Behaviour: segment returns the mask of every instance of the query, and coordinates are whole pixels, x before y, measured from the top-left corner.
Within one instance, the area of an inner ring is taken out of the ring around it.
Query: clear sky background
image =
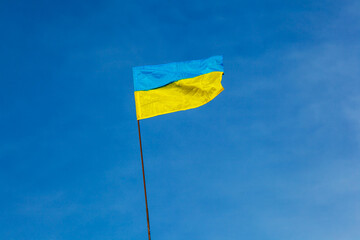
[[[160,116],[141,121],[151,227],[153,240],[181,240],[185,239],[208,240],[360,240],[360,234],[360,40],[360,1],[353,0],[232,1],[228,0],[138,1],[0,1],[0,239],[8,240],[147,240],[146,218],[133,90],[132,67],[205,58],[214,55],[223,55],[225,71],[223,79],[224,92],[208,104],[197,109]]]

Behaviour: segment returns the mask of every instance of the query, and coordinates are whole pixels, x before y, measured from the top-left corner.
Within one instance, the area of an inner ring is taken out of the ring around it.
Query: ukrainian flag
[[[135,94],[136,111],[138,120],[153,117],[159,115],[195,108],[203,105],[215,98],[218,94],[224,90],[221,83],[223,72],[223,60],[222,56],[215,56],[205,59],[157,65],[136,67],[133,68],[133,73]]]

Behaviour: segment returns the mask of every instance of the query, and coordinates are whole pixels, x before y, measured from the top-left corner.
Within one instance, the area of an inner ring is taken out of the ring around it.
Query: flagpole
[[[146,187],[145,178],[144,164],[143,157],[142,147],[141,138],[140,127],[140,123],[138,119],[137,121],[138,125],[139,139],[140,147],[141,159],[142,165],[143,181],[145,197],[146,210],[147,220],[148,232],[148,236],[149,240],[151,240],[150,229],[149,215],[147,199]]]

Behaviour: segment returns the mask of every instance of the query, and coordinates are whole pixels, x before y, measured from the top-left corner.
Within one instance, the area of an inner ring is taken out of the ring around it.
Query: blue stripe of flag
[[[173,82],[183,79],[190,78],[216,71],[223,72],[223,56],[214,56],[209,58],[205,59],[171,63],[158,65],[151,65],[147,66],[133,67],[134,85],[135,91],[140,91],[149,90],[161,87]]]

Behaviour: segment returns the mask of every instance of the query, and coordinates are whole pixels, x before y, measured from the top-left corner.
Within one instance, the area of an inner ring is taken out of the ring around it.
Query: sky
[[[152,239],[237,240],[360,240],[360,53],[360,2],[355,0],[291,1],[242,0],[124,1],[57,1],[0,1],[0,239],[25,240],[131,240],[147,239],[147,227],[133,87],[132,67],[206,58],[215,55],[223,55],[225,72],[222,82],[225,90],[211,102],[199,108],[141,120],[141,126]]]

